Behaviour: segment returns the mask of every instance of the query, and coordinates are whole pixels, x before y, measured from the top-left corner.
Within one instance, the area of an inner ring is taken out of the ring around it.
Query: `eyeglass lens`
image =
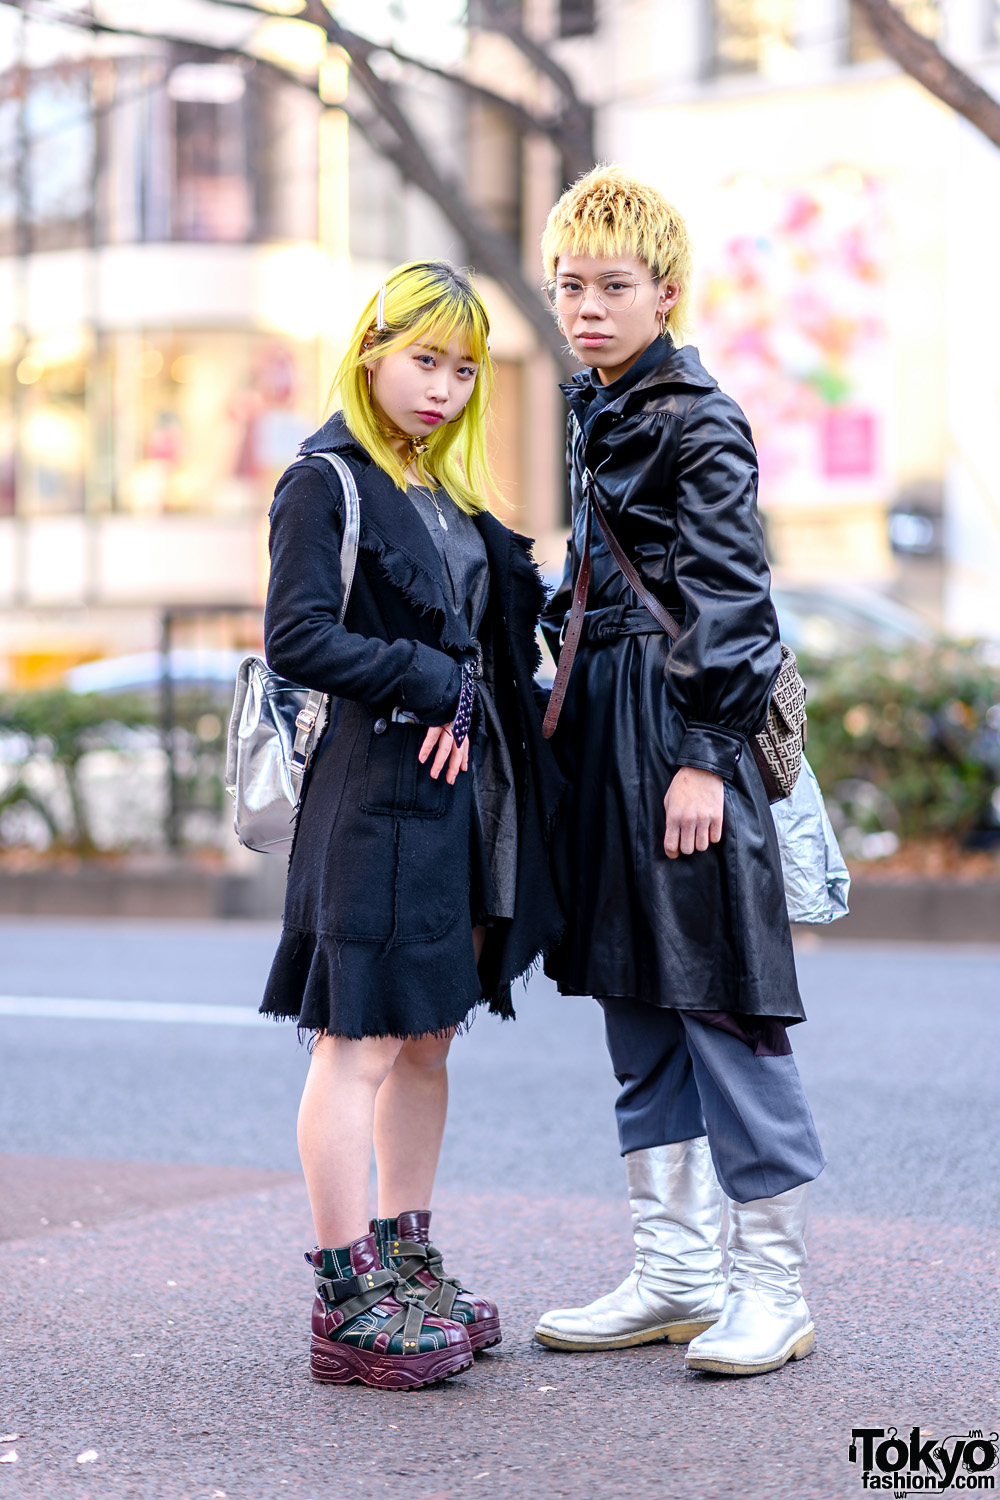
[[[562,311],[573,309],[580,305],[590,284],[601,303],[610,309],[625,309],[634,302],[638,283],[628,278],[617,275],[598,277],[595,282],[588,284],[573,278],[548,283],[546,289],[550,301],[555,308]]]

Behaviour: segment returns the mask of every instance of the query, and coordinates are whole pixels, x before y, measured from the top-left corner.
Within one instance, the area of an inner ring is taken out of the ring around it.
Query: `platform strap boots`
[[[398,1275],[404,1290],[421,1299],[424,1305],[439,1316],[458,1322],[466,1329],[472,1349],[477,1352],[500,1343],[502,1338],[498,1308],[490,1299],[468,1290],[459,1278],[446,1273],[441,1253],[430,1241],[430,1210],[417,1210],[399,1214],[396,1218],[373,1220],[370,1227],[376,1236],[383,1264]]]
[[[808,1184],[803,1184],[774,1197],[742,1203],[729,1201],[730,1227],[728,1241],[730,1264],[726,1301],[719,1321],[689,1344],[685,1363],[692,1369],[737,1376],[759,1374],[779,1368],[790,1360],[801,1360],[812,1352],[815,1340],[813,1322],[800,1288],[799,1273],[805,1262],[805,1235]]]
[[[567,1351],[595,1351],[628,1347],[660,1340],[683,1344],[710,1326],[720,1315],[725,1295],[720,1244],[723,1195],[714,1171],[706,1136],[691,1140],[632,1152],[625,1157],[635,1245],[635,1262],[632,1272],[618,1288],[584,1307],[552,1310],[544,1314],[535,1330],[536,1340],[551,1348]]]
[[[304,1256],[314,1271],[316,1293],[312,1316],[311,1371],[314,1380],[342,1385],[354,1381],[381,1389],[415,1389],[456,1374],[472,1365],[473,1354],[467,1333],[461,1323],[431,1314],[423,1302],[403,1289],[397,1274],[381,1264],[374,1235],[369,1234],[340,1249],[316,1249]]]

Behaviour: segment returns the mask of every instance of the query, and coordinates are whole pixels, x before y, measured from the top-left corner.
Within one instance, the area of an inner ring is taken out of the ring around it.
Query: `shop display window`
[[[94,343],[86,329],[70,328],[28,341],[13,366],[10,439],[7,449],[10,496],[8,510],[25,515],[64,514],[84,509],[88,453],[87,386]]]
[[[228,332],[174,333],[164,336],[121,336],[113,352],[116,424],[114,436],[115,509],[140,514],[180,512],[247,513],[266,507],[276,478],[295,456],[299,442],[315,428],[315,346],[266,335]]]

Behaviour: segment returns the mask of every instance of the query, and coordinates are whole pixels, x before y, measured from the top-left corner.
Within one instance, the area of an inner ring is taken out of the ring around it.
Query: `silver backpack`
[[[226,785],[234,801],[234,828],[241,844],[257,852],[288,853],[293,839],[304,775],[328,719],[329,695],[294,684],[271,670],[262,658],[249,655],[239,666],[227,741]],[[310,455],[326,459],[337,472],[344,489],[344,529],[340,555],[342,591],[339,620],[344,621],[356,566],[360,528],[360,503],[354,476],[345,462],[335,454],[324,452]]]

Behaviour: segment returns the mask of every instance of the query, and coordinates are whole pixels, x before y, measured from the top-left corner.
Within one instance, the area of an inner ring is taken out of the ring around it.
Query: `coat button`
[[[374,722],[373,730],[376,735],[380,735],[386,732],[388,725],[385,718],[380,717]]]

